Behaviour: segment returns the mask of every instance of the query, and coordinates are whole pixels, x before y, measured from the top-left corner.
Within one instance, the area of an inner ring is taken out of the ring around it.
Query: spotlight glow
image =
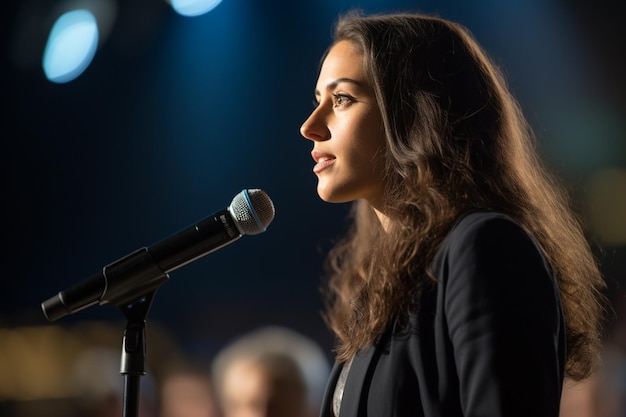
[[[50,81],[57,83],[69,82],[77,77],[86,69],[93,59],[98,43],[98,29],[96,19],[92,13],[84,9],[80,9],[63,14],[54,24],[47,41],[43,57],[43,69],[46,76]]]
[[[220,4],[222,0],[171,0],[172,7],[175,11],[181,15],[186,16],[196,16],[204,14],[210,11]]]

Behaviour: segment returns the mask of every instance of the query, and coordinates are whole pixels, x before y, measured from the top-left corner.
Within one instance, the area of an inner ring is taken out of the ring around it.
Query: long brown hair
[[[421,287],[432,283],[436,279],[427,271],[434,255],[453,222],[464,213],[477,210],[495,210],[513,217],[539,242],[556,275],[567,326],[567,377],[581,380],[592,372],[601,343],[604,282],[584,235],[580,222],[570,209],[566,192],[544,167],[534,147],[534,136],[515,99],[509,91],[503,76],[465,27],[440,18],[416,14],[376,15],[365,17],[352,12],[339,20],[335,30],[335,41],[349,40],[364,54],[366,67],[378,102],[387,136],[387,171],[386,210],[393,220],[384,234],[371,206],[362,200],[353,203],[350,231],[332,248],[327,260],[329,278],[326,319],[338,338],[337,358],[344,361],[374,341],[391,321],[406,314]]]

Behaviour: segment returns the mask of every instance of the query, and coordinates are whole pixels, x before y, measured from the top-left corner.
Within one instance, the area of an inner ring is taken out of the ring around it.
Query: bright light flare
[[[171,0],[171,5],[174,10],[181,15],[186,16],[198,16],[206,13],[210,11],[220,4],[222,0]]]
[[[47,41],[43,57],[43,69],[46,76],[50,81],[57,83],[66,83],[78,77],[90,64],[95,54],[98,44],[98,28],[96,20],[93,14],[87,10],[81,9],[68,12],[59,17],[53,26]]]

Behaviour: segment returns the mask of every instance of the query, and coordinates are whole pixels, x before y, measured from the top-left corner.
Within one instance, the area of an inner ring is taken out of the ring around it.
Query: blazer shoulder
[[[435,258],[436,264],[443,257],[463,251],[470,247],[490,250],[494,253],[498,253],[507,247],[526,248],[527,250],[543,252],[532,236],[513,218],[505,214],[498,212],[481,211],[470,213],[458,219],[444,239]]]
[[[476,233],[484,229],[506,227],[506,225],[515,226],[520,229],[521,227],[518,222],[509,216],[500,212],[482,211],[477,212],[472,212],[461,217],[456,221],[447,236],[461,236],[470,233]]]

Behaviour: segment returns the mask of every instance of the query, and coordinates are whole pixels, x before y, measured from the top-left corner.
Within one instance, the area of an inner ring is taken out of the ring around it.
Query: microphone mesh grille
[[[241,233],[248,235],[254,235],[264,232],[275,216],[275,211],[273,203],[267,194],[262,189],[248,189],[241,192],[234,197],[229,207],[229,211]]]

